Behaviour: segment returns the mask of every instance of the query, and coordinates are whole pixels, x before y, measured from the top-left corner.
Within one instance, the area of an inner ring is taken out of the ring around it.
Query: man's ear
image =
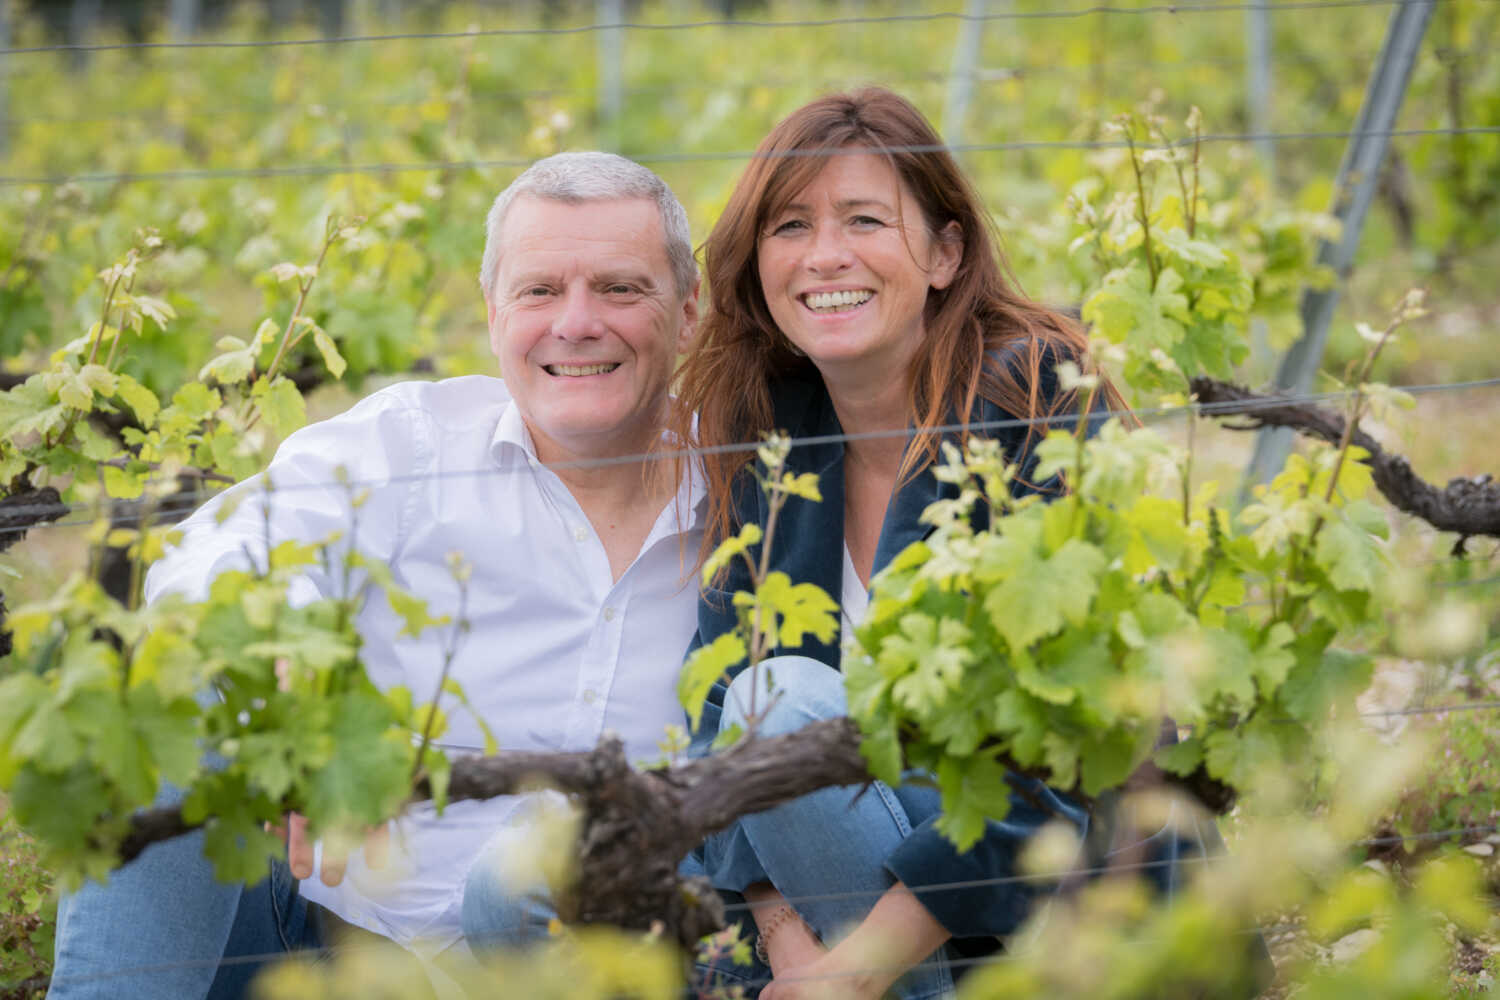
[[[486,298],[487,314],[487,326],[492,353],[498,357],[499,351],[497,328],[497,321],[498,311],[493,299]]]
[[[677,350],[679,354],[686,353],[691,346],[697,331],[697,326],[700,318],[698,303],[699,294],[701,287],[701,278],[695,278],[692,288],[682,305],[683,314],[682,321],[677,338]]]
[[[954,219],[948,223],[936,236],[933,242],[933,255],[929,281],[931,287],[939,290],[944,289],[951,284],[962,261],[964,249],[964,240],[961,225]]]

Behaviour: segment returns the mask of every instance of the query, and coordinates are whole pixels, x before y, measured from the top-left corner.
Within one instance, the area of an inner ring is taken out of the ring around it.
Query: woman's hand
[[[763,951],[774,975],[782,971],[811,963],[824,955],[827,950],[815,933],[790,906],[780,892],[767,882],[753,884],[745,889],[744,894],[752,908],[751,912],[760,936],[757,952]]]
[[[760,992],[761,1000],[879,1000],[897,976],[887,974],[888,970],[872,967],[870,962],[851,964],[849,953],[836,949],[824,952],[807,964],[785,969],[775,969],[775,979]]]
[[[826,954],[807,963],[783,968],[773,964],[774,981],[761,993],[763,1000],[877,1000],[905,973],[945,943],[950,935],[899,880],[876,904],[863,922]]]

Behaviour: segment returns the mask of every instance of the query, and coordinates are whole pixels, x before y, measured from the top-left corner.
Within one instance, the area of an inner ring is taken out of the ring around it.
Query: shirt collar
[[[489,443],[490,457],[502,468],[522,461],[533,467],[540,466],[533,439],[515,403],[512,399],[507,404],[501,414]],[[683,463],[683,472],[673,504],[676,510],[690,512],[687,528],[696,527],[703,517],[707,495],[707,481],[701,461],[696,455],[689,455]],[[670,430],[663,429],[662,440],[666,451],[671,452],[683,446]]]
[[[524,461],[533,466],[539,464],[533,440],[514,401],[509,400],[503,410],[490,440],[489,449],[492,459],[503,467],[513,462]]]

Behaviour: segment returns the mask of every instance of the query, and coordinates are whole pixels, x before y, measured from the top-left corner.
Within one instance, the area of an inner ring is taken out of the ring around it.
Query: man
[[[591,748],[606,729],[621,734],[632,757],[652,757],[664,726],[682,719],[673,694],[681,655],[695,627],[696,591],[685,562],[697,548],[700,483],[653,474],[642,456],[660,447],[673,362],[694,329],[698,281],[683,207],[654,173],[616,155],[578,152],[536,163],[498,196],[489,214],[482,274],[491,344],[505,380],[479,376],[391,386],[341,416],[291,435],[269,466],[270,492],[254,479],[229,491],[242,501],[220,525],[217,499],[184,523],[184,539],[148,576],[148,598],[172,591],[203,595],[214,576],[264,548],[265,502],[276,539],[321,540],[351,525],[348,494],[339,477],[370,487],[351,544],[390,565],[397,583],[428,598],[435,614],[457,610],[447,554],[457,550],[473,567],[466,600],[472,628],[449,670],[506,749],[571,750]],[[291,874],[304,879],[299,891],[280,861],[258,887],[214,883],[196,835],[157,845],[102,886],[89,886],[60,904],[54,999],[239,996],[256,963],[224,961],[318,944],[321,906],[351,924],[431,953],[462,947],[465,880],[485,844],[528,824],[517,797],[451,804],[440,820],[424,805],[399,819],[380,872],[358,851],[347,861],[314,857],[297,823],[291,827]],[[436,696],[442,662],[442,630],[399,639],[399,621],[376,591],[359,616],[366,670],[382,688],[404,683],[419,700]],[[480,750],[481,729],[466,710],[448,704],[445,748]],[[292,588],[293,602],[338,593],[335,581],[314,571]]]

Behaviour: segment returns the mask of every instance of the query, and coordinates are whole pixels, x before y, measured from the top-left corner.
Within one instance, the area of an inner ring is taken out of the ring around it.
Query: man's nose
[[[560,312],[556,316],[552,329],[554,336],[564,340],[595,339],[603,334],[603,324],[596,297],[591,289],[574,284],[567,287],[563,293]]]

